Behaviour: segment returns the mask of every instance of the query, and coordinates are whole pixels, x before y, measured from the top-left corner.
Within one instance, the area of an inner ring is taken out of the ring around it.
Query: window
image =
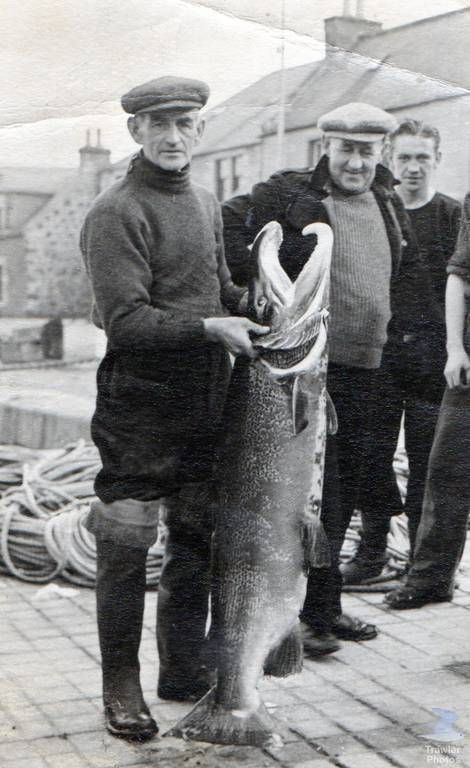
[[[215,161],[215,175],[216,195],[219,200],[222,201],[238,191],[241,183],[241,169],[242,155],[235,155],[223,158],[220,158]]]
[[[321,141],[320,139],[313,139],[308,142],[308,153],[307,164],[310,168],[316,166],[322,154]]]
[[[12,206],[9,200],[7,195],[3,194],[4,195],[0,195],[0,231],[7,229],[11,226],[11,214]]]
[[[3,261],[0,261],[0,305],[5,304],[7,297],[7,275],[5,265]]]

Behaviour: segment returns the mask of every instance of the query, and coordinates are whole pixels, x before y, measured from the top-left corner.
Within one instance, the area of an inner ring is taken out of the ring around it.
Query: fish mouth
[[[274,368],[285,369],[289,369],[298,364],[307,357],[314,343],[314,338],[309,341],[291,349],[264,349],[257,347],[261,353],[263,361]]]
[[[322,223],[310,224],[302,230],[304,235],[317,235],[316,247],[295,281],[291,281],[279,263],[279,251],[282,240],[282,230],[278,222],[269,222],[259,233],[252,247],[252,255],[256,258],[257,274],[250,287],[252,302],[258,320],[266,323],[266,318],[270,318],[271,332],[257,340],[255,347],[259,353],[259,360],[275,375],[297,373],[304,368],[305,362],[313,363],[315,350],[321,355],[325,345],[329,295],[329,273],[333,241],[331,227]]]

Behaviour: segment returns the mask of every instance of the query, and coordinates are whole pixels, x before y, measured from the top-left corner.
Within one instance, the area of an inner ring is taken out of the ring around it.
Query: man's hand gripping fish
[[[317,235],[317,247],[293,284],[281,266],[278,255],[283,233],[278,222],[270,222],[258,233],[251,250],[254,274],[250,283],[249,302],[251,318],[271,327],[271,333],[257,340],[258,359],[238,358],[233,369],[224,422],[224,438],[220,466],[220,498],[217,511],[215,541],[215,568],[210,639],[216,648],[217,684],[170,733],[213,743],[262,745],[282,741],[256,690],[262,673],[284,677],[302,669],[302,647],[298,617],[305,596],[307,568],[328,564],[328,546],[319,520],[327,424],[327,400],[326,385],[329,276],[333,237],[328,224],[311,224],[302,231],[304,235]]]

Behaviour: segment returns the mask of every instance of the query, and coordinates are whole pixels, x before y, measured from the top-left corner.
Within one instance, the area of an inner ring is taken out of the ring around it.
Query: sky
[[[342,14],[344,0],[161,0],[2,0],[0,8],[2,43],[0,50],[0,70],[4,76],[0,114],[0,166],[51,166],[76,167],[78,160],[78,148],[84,144],[86,130],[101,128],[102,142],[112,153],[112,161],[118,161],[134,149],[119,102],[120,96],[132,87],[160,75],[171,74],[201,78],[210,84],[212,93],[209,106],[213,106],[268,73],[280,67],[282,38],[284,39],[286,67],[314,61],[323,55],[323,18]],[[467,6],[470,2],[445,0],[363,0],[365,16],[388,27]],[[283,4],[285,32],[281,32]]]

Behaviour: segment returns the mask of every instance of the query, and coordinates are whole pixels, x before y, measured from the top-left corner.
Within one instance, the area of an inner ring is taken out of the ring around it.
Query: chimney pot
[[[349,51],[354,51],[359,38],[366,35],[374,35],[379,33],[382,28],[382,24],[378,22],[370,21],[364,18],[360,18],[353,16],[338,16],[325,19],[325,39],[327,54],[329,47],[338,48]]]

